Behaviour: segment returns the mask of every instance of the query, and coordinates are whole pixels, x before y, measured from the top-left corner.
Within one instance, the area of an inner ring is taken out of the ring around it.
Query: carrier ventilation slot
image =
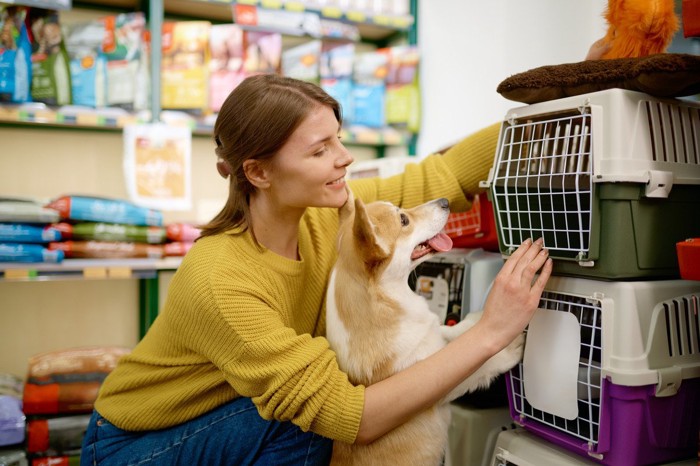
[[[565,419],[532,407],[524,396],[523,362],[521,362],[510,371],[510,379],[514,408],[520,415],[537,421],[586,441],[591,445],[597,445],[599,435],[602,392],[601,364],[602,356],[602,336],[601,305],[600,301],[559,293],[544,291],[538,307],[573,314],[579,322],[581,334],[581,345],[578,371],[579,375],[577,386],[578,417],[572,420]]]
[[[497,157],[493,182],[493,197],[504,246],[514,248],[527,238],[542,238],[552,257],[586,260],[590,249],[592,178],[591,116],[576,110],[527,119],[522,122],[510,122],[506,125]]]
[[[669,357],[674,358],[696,354],[700,354],[700,319],[698,315],[698,297],[694,295],[684,297],[667,301],[663,303],[664,312],[666,320],[666,332]]]
[[[700,164],[700,109],[693,107],[654,101],[645,101],[650,131],[649,131],[653,160],[660,162],[669,162],[685,164]]]

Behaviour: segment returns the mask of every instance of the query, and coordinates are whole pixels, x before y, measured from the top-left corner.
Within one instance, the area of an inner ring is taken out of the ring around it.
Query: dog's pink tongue
[[[441,252],[445,252],[451,250],[453,243],[452,239],[444,233],[439,233],[439,234],[430,239],[428,243],[432,249]]]

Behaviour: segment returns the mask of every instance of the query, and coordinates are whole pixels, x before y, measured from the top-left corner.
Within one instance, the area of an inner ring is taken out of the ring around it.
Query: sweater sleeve
[[[470,206],[472,196],[480,192],[479,182],[488,178],[489,171],[493,164],[501,123],[495,123],[466,137],[440,155],[436,154],[430,155],[418,163],[408,164],[403,173],[385,179],[377,178],[354,180],[350,185],[355,195],[366,202],[383,200],[408,208],[439,197],[446,197],[450,202],[452,212],[466,211]]]

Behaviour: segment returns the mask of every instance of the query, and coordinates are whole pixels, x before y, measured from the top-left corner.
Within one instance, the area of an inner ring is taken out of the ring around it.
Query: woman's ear
[[[269,187],[270,183],[268,178],[268,174],[263,165],[259,160],[251,159],[243,161],[243,170],[248,181],[257,188],[265,189]]]

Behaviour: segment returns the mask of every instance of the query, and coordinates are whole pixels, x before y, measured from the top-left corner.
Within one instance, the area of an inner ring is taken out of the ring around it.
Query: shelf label
[[[305,7],[303,2],[295,1],[286,1],[284,5],[285,9],[289,11],[301,12],[305,11]]]
[[[28,269],[18,268],[16,269],[4,269],[4,275],[5,279],[12,280],[24,280],[37,277],[36,269]]]
[[[83,270],[83,277],[87,279],[102,279],[107,278],[107,269],[104,267],[95,266],[93,267],[85,267]]]
[[[119,266],[117,267],[110,267],[108,270],[109,277],[117,279],[132,278],[132,271],[130,267],[124,266]]]
[[[261,0],[261,6],[265,8],[272,9],[281,9],[282,5],[282,1],[280,0]]]
[[[349,10],[346,14],[346,17],[349,21],[363,23],[361,22],[365,22],[367,18],[365,13],[360,11]]]
[[[329,18],[337,19],[341,18],[343,14],[342,10],[338,7],[324,7],[321,11],[322,16]]]

